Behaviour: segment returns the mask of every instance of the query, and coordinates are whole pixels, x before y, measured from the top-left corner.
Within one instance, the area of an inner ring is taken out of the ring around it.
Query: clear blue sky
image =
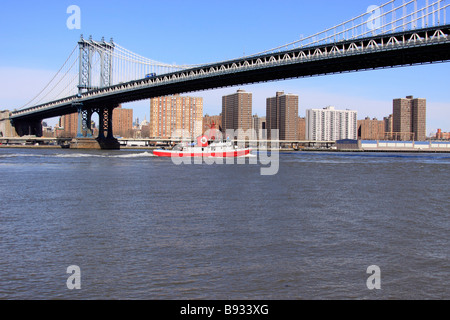
[[[319,0],[313,1],[290,0],[268,1],[263,0],[193,1],[110,1],[61,0],[57,1],[5,0],[1,3],[0,18],[0,29],[3,33],[0,48],[0,109],[10,109],[19,108],[34,96],[41,89],[64,62],[82,34],[87,38],[91,34],[94,39],[111,38],[125,48],[149,58],[164,62],[182,64],[195,64],[234,58],[282,45],[325,29],[365,12],[370,5],[380,5],[388,0],[330,1]],[[275,82],[241,87],[253,93],[254,114],[265,115],[265,99],[280,90],[300,95],[300,115],[304,115],[307,108],[321,108],[330,105],[358,110],[360,119],[367,116],[381,118],[392,112],[392,99],[411,95],[428,99],[428,133],[439,128],[450,132],[450,99],[448,85],[449,64],[433,65],[365,72]],[[221,110],[221,96],[235,92],[238,87],[190,94],[204,97],[204,113],[219,114]],[[66,11],[71,4],[81,7],[81,30],[69,30],[65,24],[69,16]],[[142,119],[150,114],[148,100],[125,105],[134,109],[134,116]],[[25,87],[19,85],[24,81],[17,76],[19,69],[30,76]]]

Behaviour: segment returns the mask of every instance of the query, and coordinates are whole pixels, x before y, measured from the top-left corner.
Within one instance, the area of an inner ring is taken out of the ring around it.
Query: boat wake
[[[89,157],[106,158],[141,158],[154,157],[156,156],[149,152],[145,152],[141,153],[121,154],[93,154],[85,153],[63,154],[59,154],[55,155],[55,157],[64,158],[85,158]]]
[[[249,154],[245,155],[234,157],[238,159],[241,158],[257,158],[257,155]],[[209,159],[227,159],[227,157],[211,156],[206,157]]]
[[[156,157],[153,153],[147,152],[143,152],[145,153],[135,153],[131,154],[117,155],[113,155],[109,157],[113,158],[134,158],[151,157]]]
[[[106,154],[84,153],[65,153],[43,154],[22,154],[18,153],[10,154],[6,154],[0,155],[0,159],[4,158],[5,159],[9,158],[26,157],[50,158],[140,158],[157,157],[150,152],[144,152],[142,153],[115,154]]]

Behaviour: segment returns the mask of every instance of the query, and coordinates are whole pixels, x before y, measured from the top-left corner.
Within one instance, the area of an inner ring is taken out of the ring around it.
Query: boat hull
[[[198,157],[211,158],[209,157],[216,158],[234,158],[239,157],[246,156],[250,154],[252,149],[248,148],[246,149],[241,149],[229,151],[207,152],[192,152],[188,151],[184,152],[183,151],[163,150],[154,150],[153,153],[155,156],[162,157],[174,157],[181,158],[185,157],[189,158]]]

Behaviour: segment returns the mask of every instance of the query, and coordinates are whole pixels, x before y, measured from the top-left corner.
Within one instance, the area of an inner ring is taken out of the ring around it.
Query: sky
[[[343,0],[339,1],[321,0],[310,1],[296,0],[280,0],[276,1],[232,0],[137,1],[99,0],[94,1],[76,0],[66,1],[2,0],[0,12],[0,28],[3,37],[0,43],[0,109],[18,109],[30,100],[47,84],[69,55],[82,34],[87,38],[91,35],[96,40],[113,38],[116,43],[140,55],[159,61],[181,65],[206,63],[236,58],[283,45],[331,27],[366,12],[369,6],[383,4],[388,0]],[[357,110],[359,120],[368,117],[381,119],[392,113],[392,100],[410,95],[427,99],[427,133],[435,132],[439,128],[450,132],[450,100],[448,80],[450,63],[427,65],[350,73],[272,82],[189,93],[190,96],[204,97],[204,114],[217,115],[221,112],[221,97],[242,89],[253,93],[253,112],[264,117],[266,98],[274,96],[278,90],[299,95],[299,116],[305,116],[306,109],[333,106],[339,109]],[[134,118],[149,119],[149,100],[143,100],[122,105],[134,109]],[[66,24],[71,15],[66,9],[73,4],[80,8],[80,29],[69,29]],[[56,123],[56,119],[49,119],[50,124]]]

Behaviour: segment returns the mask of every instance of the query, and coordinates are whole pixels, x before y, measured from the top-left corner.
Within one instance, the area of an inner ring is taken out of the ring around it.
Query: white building
[[[306,110],[306,139],[312,141],[333,141],[349,139],[357,140],[357,111],[351,110],[335,110],[335,108],[331,106],[323,109],[312,109]]]

